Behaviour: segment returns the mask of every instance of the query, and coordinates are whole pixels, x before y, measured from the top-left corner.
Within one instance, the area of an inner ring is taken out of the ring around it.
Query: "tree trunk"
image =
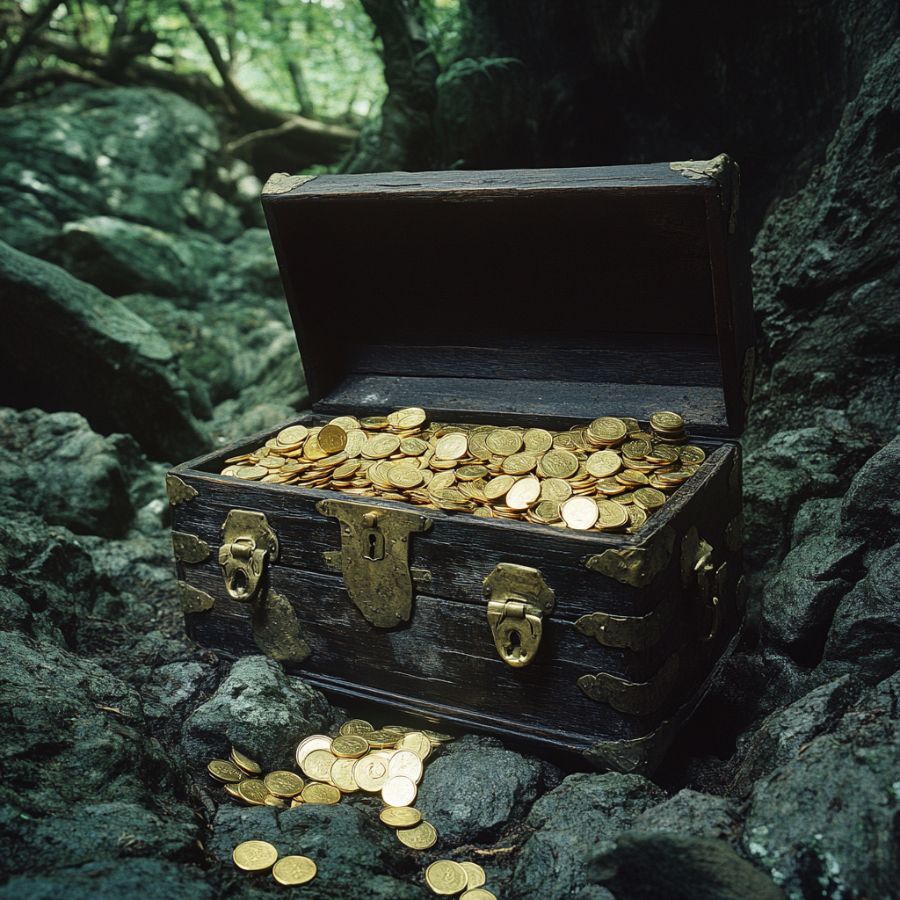
[[[418,0],[362,0],[363,7],[373,22],[382,41],[385,78],[388,86],[388,95],[382,106],[380,133],[374,145],[360,146],[344,167],[346,171],[354,172],[398,169],[421,170],[431,166],[434,124],[433,120],[437,99],[436,80],[441,70],[427,37],[423,13]]]

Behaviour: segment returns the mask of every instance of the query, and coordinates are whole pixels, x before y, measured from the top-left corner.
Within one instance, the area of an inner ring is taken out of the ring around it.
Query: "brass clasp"
[[[223,537],[218,556],[219,563],[222,568],[226,591],[232,599],[243,602],[252,602],[256,597],[267,562],[273,562],[278,559],[279,545],[277,537],[262,513],[243,510],[230,510],[221,528]]]
[[[340,551],[326,551],[324,557],[328,566],[342,573],[348,594],[367,621],[377,628],[390,628],[409,621],[411,616],[415,582],[430,581],[430,572],[409,567],[410,540],[413,533],[425,531],[432,526],[430,520],[416,512],[382,507],[369,507],[362,503],[329,499],[317,502],[317,509],[324,515],[336,518],[340,524],[341,546]]]
[[[555,600],[553,590],[546,585],[538,569],[501,562],[484,580],[484,593],[487,600],[487,616],[497,652],[503,661],[513,667],[524,667],[534,659],[541,641],[543,629],[543,616],[553,611]]]

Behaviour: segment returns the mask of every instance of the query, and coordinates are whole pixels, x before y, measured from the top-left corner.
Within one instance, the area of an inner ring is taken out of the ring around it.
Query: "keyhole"
[[[376,555],[376,546],[377,542],[374,533],[369,533],[368,538],[369,550],[366,558],[375,559]]]
[[[506,648],[506,652],[509,657],[514,657],[518,655],[518,650],[521,645],[521,637],[518,631],[513,630],[509,632],[508,641]]]
[[[231,587],[233,592],[238,595],[243,595],[248,590],[249,582],[246,574],[243,569],[238,569],[233,572],[231,579]]]

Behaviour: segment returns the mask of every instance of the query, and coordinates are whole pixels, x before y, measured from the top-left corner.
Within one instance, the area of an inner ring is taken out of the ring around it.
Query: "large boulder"
[[[230,747],[235,746],[269,769],[291,767],[296,744],[304,737],[328,729],[332,716],[332,711],[324,696],[299,678],[287,676],[277,662],[262,656],[248,656],[237,661],[214,695],[191,714],[184,724],[181,743],[184,754],[195,769],[202,770],[210,758],[227,758]]]
[[[495,739],[466,736],[453,743],[449,752],[428,763],[416,803],[426,819],[435,826],[442,839],[452,845],[481,842],[497,836],[500,831],[523,817],[536,797],[542,782],[542,765],[539,760],[510,751]]]
[[[47,523],[63,525],[75,532],[114,537],[121,537],[130,525],[134,512],[128,486],[130,470],[126,460],[134,454],[125,445],[131,441],[120,434],[104,438],[93,432],[85,419],[77,413],[44,413],[38,410],[18,412],[0,408],[0,493],[5,503],[22,507],[42,516]]]
[[[580,773],[568,776],[558,787],[539,798],[524,823],[531,832],[521,849],[509,887],[504,895],[516,898],[572,896],[589,883],[587,865],[602,847],[610,847],[612,838],[632,827],[639,815],[666,798],[661,789],[642,776],[611,773],[601,775]]]
[[[176,462],[202,451],[207,441],[191,410],[189,393],[169,343],[151,326],[113,298],[76,279],[58,267],[18,251],[0,241],[0,288],[8,297],[0,339],[0,399],[13,407],[38,406],[50,410],[63,408],[81,412],[99,432],[129,432],[149,455]]]
[[[0,154],[0,239],[30,253],[43,254],[59,234],[63,224],[92,216],[114,216],[174,233],[191,227],[220,239],[231,239],[240,229],[237,209],[223,198],[246,173],[246,166],[232,173],[222,166],[221,143],[215,124],[204,111],[179,96],[158,90],[138,88],[87,89],[70,85],[36,102],[0,109],[0,132],[4,136]]]
[[[817,735],[808,711],[804,712],[803,739],[790,738],[775,751],[780,757],[787,750],[788,760],[755,783],[750,799],[743,837],[744,851],[770,874],[790,898],[821,897],[886,897],[894,894],[900,869],[900,795],[897,784],[897,761],[900,757],[900,729],[897,712],[900,701],[900,674],[893,675],[851,706],[832,730]],[[784,713],[782,728],[790,727],[790,715]]]

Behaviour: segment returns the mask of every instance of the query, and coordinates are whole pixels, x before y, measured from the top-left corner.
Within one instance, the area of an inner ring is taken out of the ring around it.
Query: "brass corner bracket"
[[[639,588],[649,585],[655,578],[670,562],[675,544],[675,531],[669,526],[665,526],[643,546],[619,549],[611,548],[601,553],[590,556],[585,563],[587,568],[613,578],[626,585]]]
[[[198,495],[198,491],[184,481],[179,477],[171,473],[167,473],[165,477],[165,483],[168,500],[171,506],[175,506],[189,501]]]
[[[736,229],[736,220],[739,202],[740,168],[727,154],[723,153],[707,160],[691,160],[670,162],[670,169],[694,180],[709,178],[716,182],[720,188],[719,198],[722,209],[729,214],[728,227],[729,233],[734,233]]]
[[[676,685],[680,668],[679,653],[674,653],[667,659],[656,673],[646,682],[631,682],[605,672],[580,676],[577,680],[578,687],[592,700],[607,703],[619,712],[637,716],[647,715],[660,709],[669,697]]]
[[[262,190],[262,195],[281,194],[287,193],[296,188],[314,179],[316,176],[309,175],[303,176],[295,176],[287,173],[280,172],[278,173],[273,173],[267,180]]]

